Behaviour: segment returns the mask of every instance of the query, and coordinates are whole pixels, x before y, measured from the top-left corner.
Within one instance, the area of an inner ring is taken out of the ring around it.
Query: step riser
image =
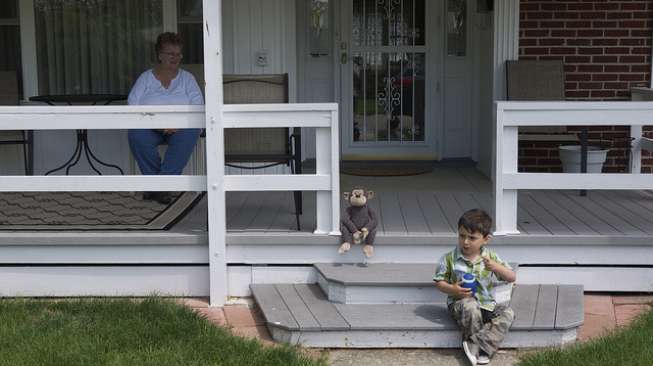
[[[290,331],[269,326],[271,333],[274,340],[294,345],[301,345],[305,347],[330,348],[460,348],[462,340],[460,332],[456,330],[440,331],[417,331],[391,330],[369,331],[332,331],[312,332]],[[572,342],[576,339],[577,328],[564,330],[528,331],[511,331],[501,345],[505,348],[519,348],[557,346]]]
[[[437,290],[434,284],[430,286],[371,286],[345,285],[328,280],[318,272],[318,284],[329,300],[332,302],[343,304],[414,304],[437,303],[445,303],[447,295]],[[502,285],[495,288],[495,297],[499,303],[509,301],[510,293],[512,285]]]

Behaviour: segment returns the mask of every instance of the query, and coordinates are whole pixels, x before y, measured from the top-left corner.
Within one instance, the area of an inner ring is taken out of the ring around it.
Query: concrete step
[[[262,312],[273,339],[280,342],[311,347],[370,348],[380,347],[407,348],[440,348],[461,347],[460,331],[448,312],[445,304],[341,304],[330,302],[317,284],[283,284],[261,285],[252,284],[251,291]],[[583,323],[583,286],[561,285],[521,285],[515,287],[510,305],[516,313],[515,320],[507,337],[503,343],[503,347],[535,347],[561,345],[575,340],[578,327]]]
[[[411,304],[442,303],[446,302],[446,295],[437,290],[434,285],[433,278],[436,264],[430,263],[417,263],[403,264],[393,263],[357,264],[342,264],[324,263],[313,266],[317,272],[318,283],[322,290],[326,294],[329,301],[342,304]],[[499,285],[496,289],[496,297],[499,302],[504,302],[509,300],[511,285],[503,286]]]

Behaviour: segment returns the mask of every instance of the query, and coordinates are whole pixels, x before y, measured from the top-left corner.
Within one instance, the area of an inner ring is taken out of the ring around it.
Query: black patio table
[[[68,95],[42,95],[30,97],[29,101],[43,102],[53,106],[63,103],[68,105],[79,104],[85,104],[96,105],[101,102],[104,105],[108,105],[115,101],[126,100],[128,95],[112,94],[72,94]],[[69,175],[70,168],[76,165],[79,161],[83,151],[92,169],[99,175],[103,174],[93,165],[93,160],[104,166],[117,169],[124,176],[123,170],[117,165],[107,163],[102,161],[93,154],[88,142],[88,133],[86,129],[80,129],[76,131],[77,142],[75,150],[69,160],[60,166],[45,173],[45,176],[65,168],[66,168],[66,175]]]

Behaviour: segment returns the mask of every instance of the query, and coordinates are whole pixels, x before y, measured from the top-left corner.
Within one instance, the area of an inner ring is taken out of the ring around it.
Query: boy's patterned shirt
[[[492,272],[486,269],[481,256],[486,256],[508,268],[512,269],[507,262],[503,261],[495,252],[483,246],[481,249],[481,254],[474,263],[464,257],[459,247],[441,257],[435,272],[434,281],[445,281],[451,284],[460,282],[465,273],[473,273],[477,280],[477,290],[475,297],[479,302],[481,308],[492,312],[497,304],[492,293],[494,286],[501,280]],[[448,296],[447,303],[451,305],[455,300],[452,296]]]

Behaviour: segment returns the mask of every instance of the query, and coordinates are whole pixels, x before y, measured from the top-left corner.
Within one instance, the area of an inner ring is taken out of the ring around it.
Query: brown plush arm
[[[352,214],[351,209],[351,207],[347,207],[345,217],[341,217],[341,222],[345,225],[352,234],[358,231],[360,230],[356,227],[356,226],[351,219]]]

